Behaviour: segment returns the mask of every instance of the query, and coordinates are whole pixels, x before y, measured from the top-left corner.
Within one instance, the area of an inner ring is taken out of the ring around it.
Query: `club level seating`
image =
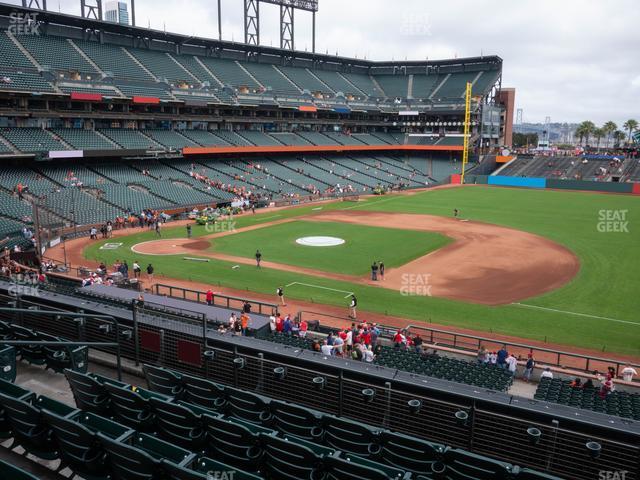
[[[227,141],[211,132],[206,130],[185,130],[181,132],[181,133],[192,141],[197,143],[203,146],[227,146],[234,145]]]
[[[294,146],[292,145],[304,146],[311,145],[311,143],[298,135],[291,133],[284,132],[280,133],[271,133],[270,135],[274,138],[280,143],[285,145],[289,145]]]
[[[569,380],[542,378],[534,395],[535,399],[551,402],[594,411],[625,418],[631,418],[635,420],[640,420],[640,394],[621,391],[615,391],[603,398],[599,397],[599,387],[573,388]]]
[[[126,97],[142,96],[143,97],[155,97],[164,100],[174,100],[174,98],[169,91],[167,87],[160,83],[141,85],[133,84],[117,83],[116,86]]]
[[[186,147],[200,146],[198,144],[192,141],[177,131],[171,130],[158,130],[148,129],[144,131],[144,133],[160,144],[168,148],[180,149]]]
[[[158,149],[162,148],[157,142],[147,136],[142,131],[131,129],[109,128],[105,129],[100,129],[100,132],[125,149]]]
[[[113,88],[109,88],[105,86],[79,85],[61,85],[57,84],[58,88],[64,93],[70,94],[74,92],[77,93],[86,93],[97,94],[109,97],[116,97],[118,98],[123,97]]]
[[[97,42],[80,40],[72,40],[103,72],[112,74],[115,78],[125,78],[151,81],[155,80],[127,54],[123,47],[109,44],[102,44]]]
[[[21,184],[28,187],[30,191],[39,195],[53,191],[57,186],[49,180],[33,170],[25,168],[16,168],[8,166],[4,166],[0,171],[0,185],[10,191],[16,191],[17,184]]]
[[[108,219],[111,220],[124,213],[122,208],[106,203],[90,193],[76,188],[66,188],[47,194],[45,201],[47,208],[63,216],[68,219],[74,220],[79,225],[89,225],[103,222]]]
[[[383,91],[380,90],[373,81],[371,77],[368,75],[356,73],[342,73],[343,77],[347,79],[351,83],[357,87],[362,92],[369,97],[379,97],[381,98],[385,96]]]
[[[378,83],[383,90],[387,97],[396,97],[407,98],[408,84],[409,79],[408,75],[378,75],[375,77]]]
[[[53,166],[40,167],[39,172],[61,185],[65,187],[69,187],[80,182],[85,185],[98,185],[106,183],[110,183],[110,181],[88,168],[81,165],[74,165],[67,169],[58,168]]]
[[[439,75],[417,75],[417,74],[413,76],[412,97],[417,98],[427,98],[436,87],[444,78]]]
[[[335,141],[326,136],[319,132],[307,131],[298,131],[296,134],[309,142],[314,145],[322,145],[320,146],[329,145],[335,145]]]
[[[23,152],[34,152],[56,150],[66,150],[67,148],[53,137],[50,132],[40,128],[4,128],[0,129],[0,134],[18,149]]]
[[[227,85],[238,88],[241,87],[246,87],[252,90],[259,90],[261,87],[244,69],[240,67],[238,63],[232,60],[224,59],[220,59],[209,57],[198,57],[201,62],[218,78],[223,85]]]
[[[9,36],[8,31],[2,31],[0,34],[0,56],[3,60],[3,66],[6,68],[20,68],[35,69],[35,67],[32,63],[15,44]]]
[[[262,146],[277,146],[281,145],[278,141],[271,136],[265,133],[259,131],[249,130],[243,130],[236,132],[241,136],[247,140],[255,145]]]
[[[297,85],[300,90],[307,90],[313,93],[317,92],[321,92],[326,95],[333,95],[334,93],[330,88],[320,81],[306,68],[302,68],[283,66],[277,68],[291,81]]]
[[[276,94],[300,96],[301,90],[285,77],[274,65],[268,64],[263,64],[251,62],[243,63],[243,67],[252,74],[254,78],[267,89],[271,89]]]
[[[52,130],[52,132],[64,141],[79,150],[91,150],[114,149],[120,148],[118,146],[101,136],[93,130],[74,128],[57,128]]]
[[[73,71],[91,74],[98,77],[98,74],[93,66],[88,63],[83,57],[66,38],[54,36],[30,35],[17,35],[16,38],[42,67],[58,71]]]
[[[86,372],[88,365],[88,347],[70,347],[62,345],[57,346],[23,345],[15,348],[15,354],[19,359],[35,365],[42,365],[46,368],[59,373],[67,369],[80,372]],[[0,322],[0,344],[4,340],[47,342],[59,342],[66,341],[62,338],[17,325],[4,322]],[[15,379],[15,367],[13,375]]]
[[[182,66],[175,62],[171,56],[164,52],[139,49],[128,49],[128,51],[158,79],[166,79],[171,83],[178,83],[185,82],[190,85],[199,81],[185,70]]]
[[[25,92],[34,91],[44,93],[54,92],[54,87],[37,72],[19,68],[15,70],[0,66],[0,90]]]

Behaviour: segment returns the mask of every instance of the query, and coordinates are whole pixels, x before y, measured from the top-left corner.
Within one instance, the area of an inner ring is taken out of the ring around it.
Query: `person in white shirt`
[[[508,371],[509,371],[511,375],[515,375],[517,370],[517,360],[516,358],[512,353],[506,360]]]
[[[627,364],[621,373],[624,381],[631,382],[633,379],[634,375],[637,375],[637,372],[631,365]]]
[[[229,319],[229,324],[228,326],[230,330],[233,330],[235,325],[236,320],[237,321],[235,313],[232,313]]]
[[[326,340],[324,340],[322,345],[321,347],[321,351],[323,355],[330,356],[333,354],[333,346],[328,345]]]
[[[276,319],[274,315],[271,315],[269,318],[269,325],[271,333],[274,333],[276,330]]]
[[[489,362],[490,364],[495,366],[497,363],[497,354],[494,350],[489,356]]]
[[[542,373],[541,376],[541,378],[548,378],[553,379],[553,374],[548,366]]]
[[[369,345],[363,354],[363,360],[368,363],[369,363],[373,362],[374,358],[374,356],[371,345]]]

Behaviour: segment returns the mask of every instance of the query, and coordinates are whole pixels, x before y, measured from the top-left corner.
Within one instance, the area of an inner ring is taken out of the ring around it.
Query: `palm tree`
[[[609,147],[611,142],[611,136],[617,129],[618,128],[616,124],[612,121],[608,121],[602,127],[604,131],[607,138],[607,147]]]
[[[623,146],[622,145],[626,138],[626,135],[623,131],[617,130],[613,133],[614,142],[614,146],[617,147]]]
[[[595,124],[591,121],[584,121],[579,124],[576,130],[576,134],[580,139],[580,144],[582,144],[583,137],[585,140],[585,142],[588,146],[590,136],[594,133],[595,128]]]
[[[595,138],[597,143],[596,145],[596,149],[599,150],[599,147],[601,139],[606,135],[604,128],[594,128],[593,133],[592,131],[594,138]]]
[[[633,119],[629,119],[624,123],[623,127],[627,132],[628,130],[628,140],[630,144],[631,142],[631,138],[633,131],[635,131],[638,127],[638,123],[637,121]]]

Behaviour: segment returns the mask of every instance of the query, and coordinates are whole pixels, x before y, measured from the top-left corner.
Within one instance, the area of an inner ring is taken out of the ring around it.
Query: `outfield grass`
[[[264,268],[259,271],[251,267],[232,268],[229,262],[213,260],[206,264],[187,263],[174,256],[148,256],[133,254],[128,247],[142,241],[156,239],[151,231],[117,239],[123,242],[121,249],[112,251],[99,250],[102,240],[87,248],[87,258],[111,262],[117,258],[154,263],[157,274],[240,289],[272,294],[277,286],[297,282],[333,289],[329,290],[297,284],[287,288],[287,297],[346,307],[345,292],[354,291],[362,309],[419,320],[544,341],[600,350],[606,355],[615,353],[640,355],[640,302],[639,287],[640,257],[637,252],[640,242],[640,197],[586,193],[479,187],[427,191],[411,196],[391,196],[370,198],[355,205],[357,209],[431,214],[450,216],[454,208],[460,209],[463,217],[516,228],[545,236],[566,246],[580,256],[581,268],[577,277],[565,287],[522,303],[544,308],[540,310],[518,305],[493,307],[428,297],[402,297],[399,292],[370,286],[335,281]],[[597,229],[600,210],[622,210],[628,210],[629,233],[600,233]],[[315,213],[317,205],[294,209],[237,217],[237,227]],[[184,228],[163,229],[163,238],[184,237]],[[322,210],[354,209],[354,204],[344,203],[325,204]],[[204,227],[194,227],[194,235],[206,234]],[[568,314],[563,311],[580,313],[588,316]]]
[[[254,258],[256,249],[260,249],[263,260],[315,269],[352,275],[365,275],[369,273],[372,262],[383,260],[387,268],[400,266],[443,246],[452,241],[445,236],[435,233],[366,226],[329,222],[313,222],[300,220],[275,225],[214,239],[212,251],[250,258]],[[320,248],[296,244],[296,239],[306,236],[332,236],[344,239],[345,243],[337,246]]]

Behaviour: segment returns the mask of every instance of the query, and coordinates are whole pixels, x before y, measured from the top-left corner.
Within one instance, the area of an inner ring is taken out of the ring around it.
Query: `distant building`
[[[120,1],[108,1],[105,5],[105,10],[104,19],[109,22],[122,24],[127,26],[129,23],[129,19],[128,6],[126,2]]]

